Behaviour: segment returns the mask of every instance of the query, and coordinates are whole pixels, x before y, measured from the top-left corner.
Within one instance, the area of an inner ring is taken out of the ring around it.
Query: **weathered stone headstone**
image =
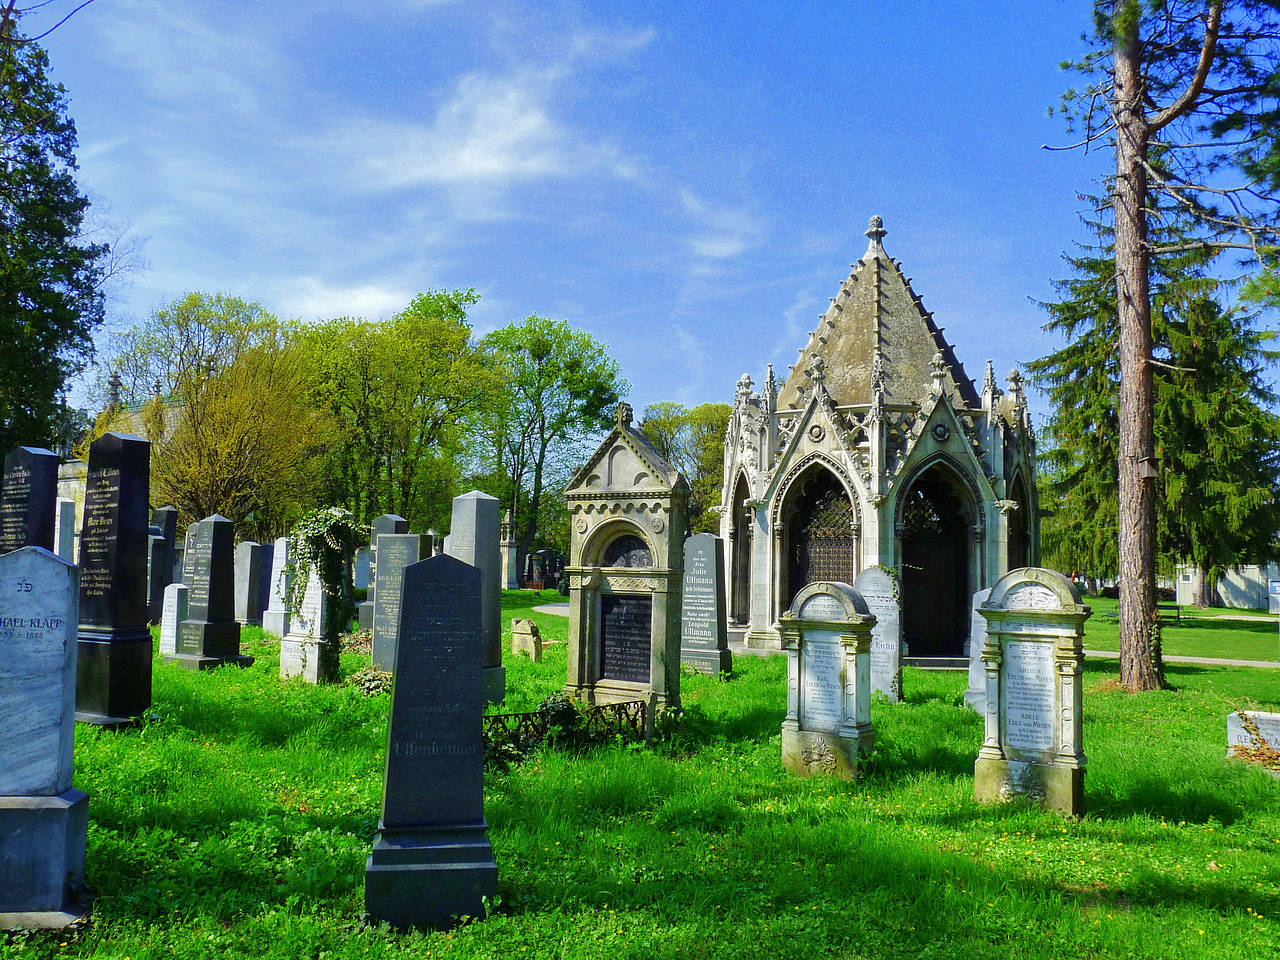
[[[52,551],[54,544],[55,505],[57,498],[57,480],[59,456],[43,448],[19,446],[6,455],[0,479],[0,554],[27,546],[38,546]]]
[[[1280,751],[1280,713],[1246,710],[1242,712],[1233,712],[1227,716],[1227,728],[1228,756],[1240,756],[1243,752],[1268,748],[1273,751]],[[1245,722],[1254,729],[1247,729]]]
[[[376,545],[377,557],[372,645],[372,665],[374,669],[389,672],[394,670],[397,638],[402,614],[400,607],[403,572],[406,567],[423,559],[423,545],[421,536],[416,534],[381,534]]]
[[[399,515],[391,514],[383,514],[371,521],[370,546],[370,585],[367,599],[357,606],[357,620],[361,629],[373,629],[376,594],[377,541],[379,536],[387,534],[408,534],[408,521]]]
[[[900,582],[892,570],[879,565],[862,570],[854,580],[853,588],[863,598],[870,612],[877,619],[872,631],[870,658],[871,684],[872,691],[880,691],[896,702],[902,700],[902,657],[903,637]]]
[[[266,631],[282,637],[289,633],[290,619],[286,604],[286,598],[290,583],[287,566],[288,556],[288,537],[282,537],[275,540],[269,581],[270,599],[263,616],[263,626]]]
[[[260,625],[262,610],[260,605],[261,597],[261,545],[252,541],[243,541],[235,546],[234,557],[234,618],[241,624]]]
[[[870,718],[870,647],[874,620],[864,599],[848,583],[818,582],[805,586],[796,596],[790,609],[779,620],[779,631],[788,659],[787,713],[782,725],[782,760],[785,767],[796,774],[831,773],[848,780],[854,776],[860,755],[871,752],[876,737]]]
[[[480,632],[482,679],[486,698],[490,702],[501,702],[505,697],[505,672],[501,660],[501,586],[500,505],[498,499],[478,491],[472,491],[453,499],[451,528],[444,552],[477,568],[481,577],[481,625]]]
[[[152,640],[148,625],[146,568],[149,520],[149,443],[140,437],[108,432],[91,444],[79,554],[80,593],[77,665],[77,721],[116,728],[134,723],[151,704]]]
[[[514,532],[514,526],[512,512],[509,507],[504,513],[501,531],[501,537],[502,577],[503,589],[519,589],[520,583],[518,556],[518,544],[513,540]]]
[[[76,533],[76,505],[74,500],[59,497],[56,501],[55,516],[55,529],[54,552],[61,558],[70,563],[76,563],[76,551],[75,547]]]
[[[526,655],[536,663],[540,663],[542,659],[542,641],[539,628],[533,620],[519,618],[512,618],[511,623],[512,636],[511,645],[512,654]]]
[[[189,617],[189,588],[184,584],[180,582],[168,585],[164,591],[160,624],[160,653],[167,659],[177,654],[179,625]]]
[[[356,551],[353,568],[353,588],[367,590],[371,584],[370,548],[362,547]]]
[[[1081,741],[1082,711],[1083,627],[1091,613],[1070,581],[1057,572],[1041,568],[1020,568],[1005,575],[991,589],[991,595],[979,610],[988,624],[982,658],[986,674],[984,743],[975,762],[975,798],[981,802],[999,801],[1022,794],[1062,813],[1077,817],[1084,812],[1083,784],[1086,763]]]
[[[688,537],[684,543],[684,562],[681,631],[681,662],[702,673],[713,675],[732,673],[732,655],[728,647],[723,540],[707,532]]]
[[[968,688],[964,695],[965,703],[980,714],[985,713],[986,701],[986,670],[981,658],[986,640],[986,620],[978,610],[990,596],[991,588],[987,587],[974,593],[972,598],[970,638],[967,645],[967,653],[969,657]]]
[[[72,901],[72,891],[83,879],[87,823],[88,796],[72,787],[77,649],[78,568],[40,547],[27,547],[0,556],[0,651],[5,665],[0,670],[0,731],[4,731],[5,745],[0,770],[0,929],[15,925],[61,927],[75,920],[82,909]]]
[[[449,927],[461,917],[483,918],[485,898],[496,893],[497,870],[484,819],[482,721],[484,698],[481,676],[481,587],[479,570],[452,557],[438,555],[411,565],[403,571],[401,614],[386,755],[382,811],[374,847],[366,866],[365,906],[371,916],[400,928],[414,926]]]
[[[317,571],[311,570],[298,609],[290,614],[289,631],[281,641],[280,677],[285,680],[296,676],[310,683],[318,683],[337,679],[334,669],[337,663],[332,650],[326,648],[326,644],[337,644],[337,638],[325,639],[324,630],[330,602]]]
[[[188,545],[192,581],[188,585],[188,619],[179,624],[177,653],[164,661],[175,662],[189,669],[209,669],[226,664],[248,666],[254,659],[240,654],[240,624],[234,619],[234,525],[229,519],[215,514],[199,522]]]

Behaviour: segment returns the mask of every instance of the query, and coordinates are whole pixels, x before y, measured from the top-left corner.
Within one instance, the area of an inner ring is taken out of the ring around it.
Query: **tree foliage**
[[[691,533],[718,532],[719,516],[712,508],[718,506],[723,478],[723,461],[724,439],[733,407],[723,403],[705,403],[692,408],[670,401],[662,401],[645,407],[640,428],[657,450],[686,477],[690,487],[689,522]]]
[[[102,265],[107,246],[84,241],[82,231],[89,202],[79,191],[75,180],[77,132],[68,112],[65,90],[50,79],[47,53],[36,44],[19,37],[8,20],[0,32],[0,190],[0,344],[0,450],[22,443],[53,442],[63,412],[59,399],[67,379],[84,368],[93,355],[93,332],[103,322]]]

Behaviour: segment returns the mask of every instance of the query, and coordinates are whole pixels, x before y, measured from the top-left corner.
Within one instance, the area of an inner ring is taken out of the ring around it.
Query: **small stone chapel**
[[[965,654],[972,596],[1009,570],[1039,562],[1034,438],[1020,374],[1011,372],[1006,391],[998,389],[990,361],[980,393],[900,268],[884,251],[882,218],[874,216],[866,233],[869,243],[780,387],[770,366],[758,393],[747,374],[739,380],[726,436],[721,528],[729,559],[729,612],[735,623],[747,626],[748,647],[779,648],[778,619],[805,585],[818,581],[852,582],[860,571],[879,564],[900,573],[904,640],[912,657],[959,657]]]

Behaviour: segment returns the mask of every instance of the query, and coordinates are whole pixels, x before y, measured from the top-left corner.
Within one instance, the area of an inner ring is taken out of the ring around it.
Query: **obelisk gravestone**
[[[374,847],[366,866],[365,905],[369,915],[399,928],[414,926],[449,927],[462,917],[482,918],[485,898],[495,894],[497,870],[484,819],[482,717],[484,698],[481,676],[481,577],[476,568],[444,554],[405,567],[402,585],[401,617],[387,744],[382,811]]]
[[[502,580],[500,538],[500,504],[497,499],[479,491],[472,491],[453,499],[451,525],[445,548],[446,553],[478,568],[481,578],[481,616],[480,639],[482,658],[482,677],[486,699],[490,702],[501,702],[505,697],[505,671],[502,666],[501,621],[501,598]]]
[[[148,537],[149,443],[140,437],[109,432],[93,442],[90,449],[83,520],[79,552],[80,586],[77,697],[77,720],[114,728],[132,724],[151,704],[152,639],[148,626],[146,566]]]

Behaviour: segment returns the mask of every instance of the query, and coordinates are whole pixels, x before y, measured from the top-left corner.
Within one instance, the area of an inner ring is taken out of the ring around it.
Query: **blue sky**
[[[80,136],[80,181],[104,217],[143,239],[147,268],[112,293],[111,322],[125,325],[190,289],[235,293],[289,317],[386,316],[426,288],[474,287],[483,297],[471,316],[479,334],[534,312],[568,320],[608,343],[632,384],[631,403],[729,401],[742,371],[759,380],[771,360],[782,376],[866,243],[863,232],[872,213],[885,218],[886,242],[974,378],[991,357],[1000,376],[1054,347],[1033,300],[1049,297],[1065,251],[1081,234],[1077,215],[1108,163],[1106,152],[1042,151],[1071,138],[1045,111],[1073,81],[1057,64],[1079,52],[1091,5],[1082,0],[1014,2],[742,3],[469,2],[444,0],[278,3],[97,0],[47,38],[55,78],[66,86]],[[61,0],[26,24],[29,31],[71,8]]]

